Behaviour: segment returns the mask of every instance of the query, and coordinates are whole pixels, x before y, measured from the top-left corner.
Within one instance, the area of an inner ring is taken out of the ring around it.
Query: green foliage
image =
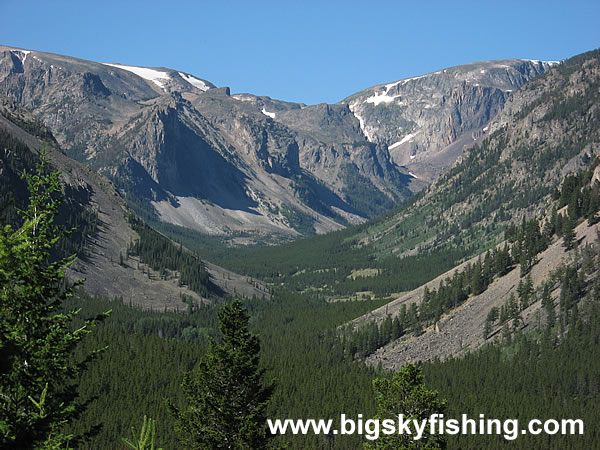
[[[217,337],[217,305],[200,305],[194,314],[150,311],[125,305],[120,300],[108,301],[79,294],[67,302],[66,308],[82,308],[81,316],[93,315],[110,308],[114,312],[82,344],[77,353],[82,355],[100,345],[108,347],[102,358],[102,364],[94,364],[80,376],[79,392],[82,399],[87,400],[102,392],[68,431],[77,433],[99,423],[103,425],[98,435],[79,448],[113,448],[133,425],[139,426],[139,418],[145,414],[157,419],[157,433],[164,448],[180,448],[175,435],[175,419],[168,413],[164,399],[168,399],[181,409],[185,408],[185,399],[180,387],[184,373],[192,370],[206,351],[208,344],[207,336]],[[267,379],[277,379],[277,385],[267,409],[267,418],[305,418],[310,416],[337,419],[340,415],[375,414],[375,407],[371,386],[374,370],[352,361],[344,351],[336,330],[338,326],[381,305],[381,301],[357,301],[328,303],[312,296],[276,291],[272,300],[252,299],[245,302],[251,314],[249,327],[260,335],[261,349]],[[273,441],[273,447],[308,448],[318,447],[331,438],[309,434],[305,436],[284,435],[276,436]],[[360,435],[338,435],[334,439],[336,448],[357,448],[362,444]]]
[[[286,218],[289,225],[291,227],[297,231],[301,234],[306,235],[311,235],[315,234],[314,222],[315,222],[314,218],[309,215],[298,210],[292,207],[288,207],[286,204],[282,204],[280,210],[281,214]]]
[[[25,208],[28,201],[28,191],[26,182],[20,175],[25,171],[34,172],[39,161],[38,155],[30,150],[24,143],[0,128],[0,148],[5,149],[0,154],[0,165],[2,172],[0,179],[0,219],[16,228],[22,224],[22,218],[18,213],[19,209]],[[65,226],[69,231],[69,237],[58,241],[51,251],[53,259],[75,254],[83,255],[88,236],[93,235],[97,229],[98,215],[90,206],[91,192],[87,187],[62,185],[63,197],[56,214],[56,222]],[[45,170],[50,170],[48,163]]]
[[[0,229],[0,359],[0,396],[4,400],[0,405],[0,445],[9,447],[52,446],[61,445],[75,437],[61,433],[62,426],[80,414],[84,405],[76,400],[75,378],[97,354],[94,350],[77,361],[72,361],[72,354],[84,336],[90,333],[97,320],[102,320],[107,314],[99,314],[95,319],[85,321],[79,329],[71,330],[70,325],[78,311],[63,313],[59,309],[65,300],[72,295],[73,287],[65,284],[65,270],[74,262],[75,256],[52,260],[51,253],[66,231],[54,222],[62,199],[59,172],[49,172],[47,153],[43,152],[36,173],[24,175],[30,194],[28,207],[20,212],[24,223],[15,231],[9,224]]]
[[[362,211],[368,218],[373,218],[392,208],[395,202],[379,190],[366,178],[362,176],[355,165],[347,164],[342,167],[341,173],[342,181],[344,182],[343,193],[347,202],[358,211]]]
[[[511,444],[519,448],[594,448],[599,438],[600,396],[600,361],[597,357],[600,347],[600,297],[592,288],[584,299],[580,298],[578,318],[572,317],[569,333],[563,333],[558,329],[545,328],[540,334],[516,332],[510,340],[494,345],[490,345],[462,357],[424,364],[423,371],[428,385],[437,388],[448,401],[447,417],[459,417],[462,413],[474,418],[483,413],[486,417],[500,420],[518,418],[520,426],[532,419],[578,418],[585,422],[585,434],[581,436],[539,435],[521,435]],[[503,448],[510,444],[500,435],[457,435],[448,438],[448,446],[454,448]]]
[[[186,373],[182,386],[189,405],[182,411],[171,403],[170,408],[177,420],[176,425],[182,445],[192,448],[264,448],[268,440],[266,429],[266,407],[272,392],[272,387],[263,385],[264,370],[259,367],[260,342],[257,336],[251,334],[248,329],[249,317],[244,309],[240,300],[234,300],[231,305],[225,306],[219,314],[219,327],[223,344],[219,346],[214,340],[210,340],[208,351],[193,372]]]
[[[122,438],[123,443],[133,450],[155,450],[155,447],[156,421],[144,415],[143,421],[139,436],[133,426],[131,428],[132,439]],[[156,450],[162,450],[162,448],[157,448]]]
[[[210,277],[201,260],[180,245],[176,245],[167,238],[154,230],[139,219],[132,215],[129,219],[133,229],[137,232],[140,237],[128,247],[128,254],[139,256],[141,261],[148,264],[153,269],[161,272],[161,276],[166,277],[166,269],[178,272],[180,284],[186,285],[193,291],[205,297],[221,293],[219,289],[210,279]]]
[[[420,422],[428,420],[432,414],[444,414],[447,401],[440,399],[438,391],[428,389],[425,385],[421,367],[411,364],[407,364],[393,374],[392,378],[378,378],[373,381],[373,385],[378,406],[376,418],[381,422],[386,419],[392,419],[395,423],[399,415],[403,415],[405,421],[416,420]],[[380,436],[375,442],[366,444],[364,448],[383,449],[416,449],[425,448],[430,449],[446,447],[444,435],[432,432],[431,425],[428,424],[422,437],[418,440],[414,440],[415,429],[411,426],[411,434],[396,434]]]

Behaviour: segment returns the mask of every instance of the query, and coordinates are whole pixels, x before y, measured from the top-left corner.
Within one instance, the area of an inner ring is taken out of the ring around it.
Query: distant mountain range
[[[130,205],[145,217],[225,237],[231,243],[273,242],[338,229],[379,215],[426,186],[452,165],[473,140],[486,133],[487,123],[503,108],[512,91],[552,67],[554,63],[520,60],[505,60],[470,64],[370,88],[351,96],[336,105],[321,104],[309,106],[245,94],[231,95],[229,88],[218,88],[205,79],[174,70],[92,62],[65,56],[0,46],[0,94],[10,98],[46,125],[66,153],[109,177]]]
[[[183,300],[196,303],[237,293],[241,295],[259,297],[268,295],[261,283],[237,275],[220,267],[204,262],[209,278],[209,288],[202,292],[182,282],[180,270],[159,271],[151,268],[152,262],[130,252],[132,244],[140,239],[139,226],[141,222],[127,206],[109,179],[58,151],[50,153],[51,169],[61,171],[64,188],[64,207],[60,210],[58,219],[70,228],[75,226],[75,232],[66,239],[61,240],[59,249],[67,255],[77,253],[79,257],[68,273],[71,280],[85,278],[85,288],[88,293],[107,298],[121,298],[124,302],[158,310],[184,310],[188,307]],[[37,161],[37,153],[45,147],[56,147],[57,142],[47,128],[11,99],[0,96],[0,218],[3,224],[7,222],[16,225],[19,220],[15,209],[24,207],[28,194],[25,184],[20,175],[22,171],[34,172]],[[154,238],[164,253],[169,245],[168,239],[154,232]]]

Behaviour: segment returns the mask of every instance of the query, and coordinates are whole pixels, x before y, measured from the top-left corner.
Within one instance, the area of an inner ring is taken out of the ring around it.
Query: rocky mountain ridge
[[[413,205],[381,220],[357,237],[363,245],[373,245],[382,253],[401,255],[420,253],[446,246],[471,245],[475,248],[483,248],[497,242],[497,234],[507,222],[542,213],[547,209],[547,203],[553,191],[567,174],[580,169],[600,152],[600,124],[598,92],[600,58],[598,50],[573,57],[533,80],[511,95],[504,109],[490,122],[487,134],[479,137],[471,148],[459,157],[456,164],[423,192]]]
[[[428,74],[373,87],[352,95],[341,102],[348,105],[360,122],[362,130],[369,141],[387,145],[393,161],[406,167],[419,178],[430,182],[453,164],[466,145],[472,144],[473,140],[486,133],[488,122],[501,111],[510,94],[530,80],[556,66],[559,62],[551,62],[524,60],[496,60],[469,64],[445,69]]]
[[[439,179],[413,204],[375,223],[356,238],[361,246],[374,249],[381,255],[393,254],[399,256],[458,248],[472,249],[470,258],[417,289],[396,296],[390,303],[355,320],[351,326],[358,327],[370,323],[382,323],[388,315],[395,318],[403,306],[422,305],[426,290],[431,291],[450,284],[455,274],[486,259],[485,249],[500,249],[504,244],[502,232],[508,223],[525,223],[525,219],[537,218],[546,237],[554,232],[553,218],[561,214],[576,223],[571,211],[583,207],[581,198],[557,211],[556,202],[567,177],[589,167],[600,155],[600,50],[595,50],[570,59],[519,89],[507,102],[504,109],[489,125],[489,136],[479,139],[475,146],[464,153],[453,168]],[[438,322],[415,334],[409,334],[382,347],[365,359],[370,364],[394,370],[406,363],[461,355],[478,348],[490,340],[509,334],[510,326],[497,326],[483,334],[493,308],[498,311],[512,299],[517,298],[526,274],[530,277],[537,300],[523,307],[518,319],[509,325],[516,329],[536,329],[544,326],[547,313],[542,311],[543,283],[549,286],[554,305],[564,305],[566,275],[556,275],[567,268],[585,266],[581,261],[597,253],[599,232],[597,220],[585,220],[574,229],[573,239],[580,247],[576,250],[567,250],[563,237],[554,237],[546,249],[534,258],[529,269],[523,269],[524,260],[517,261],[511,270],[495,279],[484,292],[469,295],[464,302],[444,313]],[[588,182],[598,204],[598,166]],[[598,267],[591,264],[592,273]],[[588,280],[583,276],[582,286]]]
[[[133,214],[108,179],[82,164],[71,159],[57,149],[49,154],[53,167],[61,171],[61,177],[65,187],[65,200],[72,220],[76,211],[88,211],[94,223],[86,227],[86,235],[82,237],[82,245],[78,258],[67,274],[71,280],[85,279],[84,288],[88,293],[109,298],[122,298],[124,302],[158,310],[185,310],[188,306],[183,301],[184,297],[196,303],[208,300],[179,282],[179,274],[173,272],[167,277],[162,276],[137,256],[128,254],[130,245],[139,238],[128,217]],[[0,176],[11,178],[9,184],[0,183],[0,197],[12,198],[26,196],[19,182],[19,177],[14,168],[32,170],[35,163],[35,152],[56,144],[54,137],[45,127],[12,100],[0,95],[0,137],[8,136],[11,141],[0,141]],[[205,263],[211,280],[223,296],[235,293],[248,296],[269,296],[263,285],[255,280],[250,284],[248,277],[243,277],[210,263]],[[25,161],[29,161],[24,168],[20,167]]]
[[[131,205],[147,217],[225,237],[238,244],[290,238],[337,229],[375,217],[426,186],[436,175],[459,156],[464,146],[502,106],[509,91],[550,67],[547,63],[512,61],[476,64],[468,70],[462,66],[364,91],[337,105],[303,105],[245,94],[231,95],[229,88],[217,88],[206,80],[172,69],[135,67],[121,64],[92,62],[64,56],[0,46],[0,93],[12,98],[44,123],[68,154],[108,176]],[[425,140],[411,137],[418,122]],[[448,112],[450,118],[437,119],[440,107]],[[423,103],[428,95],[434,99],[427,109]],[[441,76],[444,72],[464,74],[460,76]],[[415,110],[420,110],[422,118],[415,118]]]

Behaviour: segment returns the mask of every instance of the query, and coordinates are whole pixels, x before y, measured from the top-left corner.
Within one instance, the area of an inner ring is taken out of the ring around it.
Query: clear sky
[[[248,92],[284,100],[312,104],[324,102],[333,103],[367,87],[474,61],[507,58],[558,60],[600,47],[600,0],[492,1],[328,1],[296,0],[262,1],[258,0],[188,1],[169,0],[121,1],[0,0],[0,44],[68,55],[96,61],[178,69],[208,80],[219,86],[230,86],[233,93]]]

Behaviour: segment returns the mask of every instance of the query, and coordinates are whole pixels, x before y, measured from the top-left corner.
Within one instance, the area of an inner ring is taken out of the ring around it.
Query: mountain
[[[596,50],[570,59],[525,85],[511,96],[503,110],[489,125],[489,134],[464,153],[452,169],[440,178],[414,203],[364,228],[353,240],[381,256],[390,253],[402,258],[415,252],[432,255],[458,247],[466,248],[472,257],[420,287],[393,297],[391,302],[351,322],[354,329],[376,325],[381,329],[385,321],[410,314],[423,319],[423,328],[413,328],[402,337],[373,345],[380,348],[366,357],[367,363],[394,370],[406,363],[460,355],[472,351],[493,340],[510,335],[511,330],[542,330],[562,314],[561,327],[575,322],[578,312],[587,311],[582,299],[597,294],[598,266],[593,262],[598,252],[600,229],[598,225],[600,134],[600,51]],[[488,280],[485,287],[475,288],[477,276]],[[508,249],[512,262],[498,263]],[[498,313],[513,309],[504,319],[498,320]],[[574,235],[567,238],[571,226]],[[414,227],[420,218],[423,225]],[[435,304],[441,297],[445,303]]]
[[[418,179],[430,182],[455,162],[466,146],[471,145],[474,139],[486,133],[488,123],[503,107],[512,92],[559,63],[527,60],[496,60],[463,65],[449,68],[432,73],[372,87],[344,99],[341,103],[347,104],[359,121],[364,134],[370,142],[386,145],[394,162],[409,169]]]
[[[162,272],[153,267],[155,263],[133,245],[159,248],[164,253],[177,251],[177,246],[142,223],[127,206],[110,181],[79,162],[73,160],[61,152],[54,137],[45,126],[10,99],[0,96],[0,199],[3,219],[16,225],[19,220],[15,209],[24,207],[27,197],[26,185],[20,176],[21,171],[34,171],[38,158],[38,152],[45,148],[55,148],[49,155],[53,169],[61,171],[65,197],[63,207],[59,212],[59,219],[68,227],[75,227],[76,231],[60,243],[60,250],[65,256],[78,252],[78,258],[69,271],[69,279],[74,280],[85,278],[85,289],[88,293],[109,298],[119,298],[128,303],[158,310],[185,310],[190,302],[196,303],[237,293],[248,296],[269,297],[262,284],[255,281],[250,284],[247,277],[242,277],[212,264],[203,262],[179,248],[180,258],[199,274],[206,273],[204,281],[199,284],[192,275],[185,278],[181,267],[174,267]]]
[[[474,249],[484,249],[498,241],[498,235],[510,221],[518,221],[545,212],[551,195],[566,175],[582,168],[598,153],[600,137],[598,82],[599,51],[593,51],[570,59],[526,84],[511,96],[502,112],[490,122],[487,135],[480,137],[472,148],[460,157],[454,166],[423,192],[413,205],[383,219],[356,238],[377,248],[378,252],[399,255],[421,253],[442,248],[470,246]]]
[[[274,249],[229,249],[225,251],[201,250],[207,258],[236,271],[287,286],[298,291],[314,291],[331,300],[383,297],[396,298],[400,292],[411,291],[457,265],[494,247],[504,240],[504,231],[511,225],[537,216],[549,220],[552,216],[552,199],[565,177],[587,167],[600,152],[600,125],[598,89],[599,52],[595,51],[569,59],[531,81],[513,93],[502,112],[490,123],[488,133],[478,138],[447,173],[441,176],[430,186],[395,209],[372,221],[334,233],[296,242]]]
[[[548,63],[521,61],[479,63],[363,91],[338,104],[300,105],[247,94],[231,94],[229,88],[217,88],[206,80],[176,70],[98,63],[64,56],[0,46],[0,93],[10,97],[44,123],[67,153],[109,177],[134,209],[152,221],[161,221],[224,237],[233,244],[281,240],[334,230],[378,216],[421,189],[462,152],[462,145],[501,109],[510,91],[550,67]],[[409,133],[430,137],[414,139],[418,145],[410,155],[404,151],[413,146]],[[441,157],[443,165],[426,162]],[[429,164],[427,170],[419,170],[416,164]]]

